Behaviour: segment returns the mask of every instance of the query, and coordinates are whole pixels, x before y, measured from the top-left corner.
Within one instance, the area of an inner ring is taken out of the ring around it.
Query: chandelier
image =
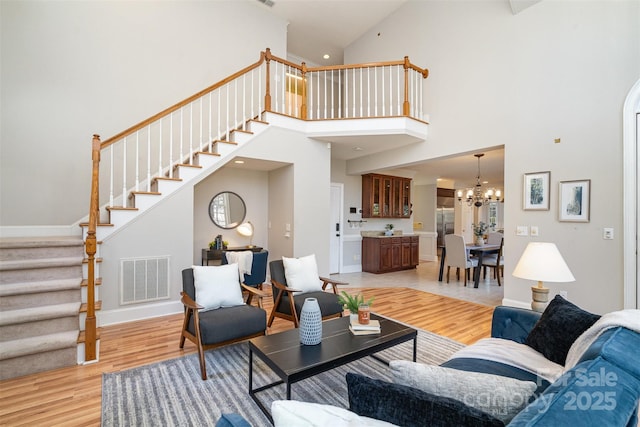
[[[486,191],[483,191],[480,181],[480,158],[484,156],[484,154],[477,154],[473,155],[478,158],[478,167],[477,182],[474,188],[467,191],[466,196],[466,201],[469,206],[481,207],[488,204],[494,200],[493,197],[495,194],[495,201],[500,202],[501,200],[501,194],[500,190],[487,189]],[[458,189],[457,194],[458,201],[462,204],[463,196],[463,191]]]

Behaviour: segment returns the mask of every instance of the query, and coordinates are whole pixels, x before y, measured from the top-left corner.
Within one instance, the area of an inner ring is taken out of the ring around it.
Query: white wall
[[[633,1],[593,1],[589,2],[543,1],[513,16],[506,1],[484,1],[428,2],[410,1],[346,49],[345,63],[359,63],[406,55],[416,64],[430,69],[425,90],[426,112],[430,114],[429,142],[347,163],[347,174],[449,155],[505,144],[505,303],[526,304],[531,300],[529,282],[513,278],[511,273],[526,244],[535,238],[514,236],[516,225],[538,225],[541,235],[535,240],[556,242],[576,278],[576,282],[567,284],[547,284],[553,293],[567,289],[569,299],[589,310],[603,313],[623,307],[622,256],[622,239],[602,240],[602,227],[610,227],[622,231],[622,127],[621,112],[625,97],[640,73],[640,3]],[[558,181],[591,178],[591,221],[587,223],[562,223],[557,220]],[[523,211],[521,207],[523,173],[551,170],[551,210],[543,212]],[[561,138],[561,144],[554,144],[554,138]]]
[[[69,225],[88,214],[91,158],[90,150],[92,134],[99,133],[104,140],[258,60],[260,52],[269,47],[278,56],[286,56],[286,22],[276,17],[254,2],[226,1],[39,1],[0,1],[0,39],[2,54],[0,88],[1,115],[0,130],[0,222],[4,226]],[[238,31],[240,27],[252,31]]]

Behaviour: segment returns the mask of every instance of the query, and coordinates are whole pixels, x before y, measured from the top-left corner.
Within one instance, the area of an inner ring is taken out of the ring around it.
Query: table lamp
[[[531,307],[534,311],[541,312],[545,310],[548,300],[549,289],[543,286],[543,281],[552,282],[567,282],[576,281],[564,260],[557,247],[554,243],[540,242],[530,242],[523,253],[512,274],[515,277],[524,279],[537,281],[539,285],[531,287],[533,301],[532,299]]]
[[[250,242],[248,246],[249,248],[253,247],[252,242],[252,237],[254,233],[254,227],[250,221],[247,221],[237,227],[237,232],[241,235],[243,236],[250,237]]]

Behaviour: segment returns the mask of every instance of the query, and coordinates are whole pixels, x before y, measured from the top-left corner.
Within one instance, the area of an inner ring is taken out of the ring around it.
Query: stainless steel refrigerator
[[[437,210],[436,214],[437,220],[436,230],[438,234],[437,239],[437,246],[444,246],[444,236],[447,234],[453,234],[454,232],[455,215],[454,202],[455,199],[451,197],[437,197]]]

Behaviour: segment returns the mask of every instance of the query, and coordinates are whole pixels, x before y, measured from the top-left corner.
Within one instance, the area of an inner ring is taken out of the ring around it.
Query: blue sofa
[[[551,384],[524,370],[490,360],[453,358],[440,366],[461,370],[485,373],[535,382],[538,387],[526,406],[509,422],[508,426],[637,426],[638,406],[640,395],[640,334],[624,327],[612,327],[605,330],[582,354],[577,364]],[[350,410],[358,414],[405,426],[418,425],[444,426],[457,425],[505,425],[502,421],[454,399],[436,395],[404,385],[386,382],[348,373]],[[545,333],[549,334],[550,324],[556,329],[562,325],[555,335],[543,335],[543,344],[550,340],[552,345],[555,336],[565,340],[564,346],[570,345],[600,317],[582,311],[565,300],[557,300],[555,318],[541,326],[541,314],[530,310],[500,306],[494,310],[492,325],[492,338],[500,338],[531,346],[532,330],[546,327]],[[640,311],[632,310],[632,322],[640,324]],[[568,312],[578,312],[578,318],[568,321],[563,316]],[[561,358],[559,367],[564,365],[565,351]]]

